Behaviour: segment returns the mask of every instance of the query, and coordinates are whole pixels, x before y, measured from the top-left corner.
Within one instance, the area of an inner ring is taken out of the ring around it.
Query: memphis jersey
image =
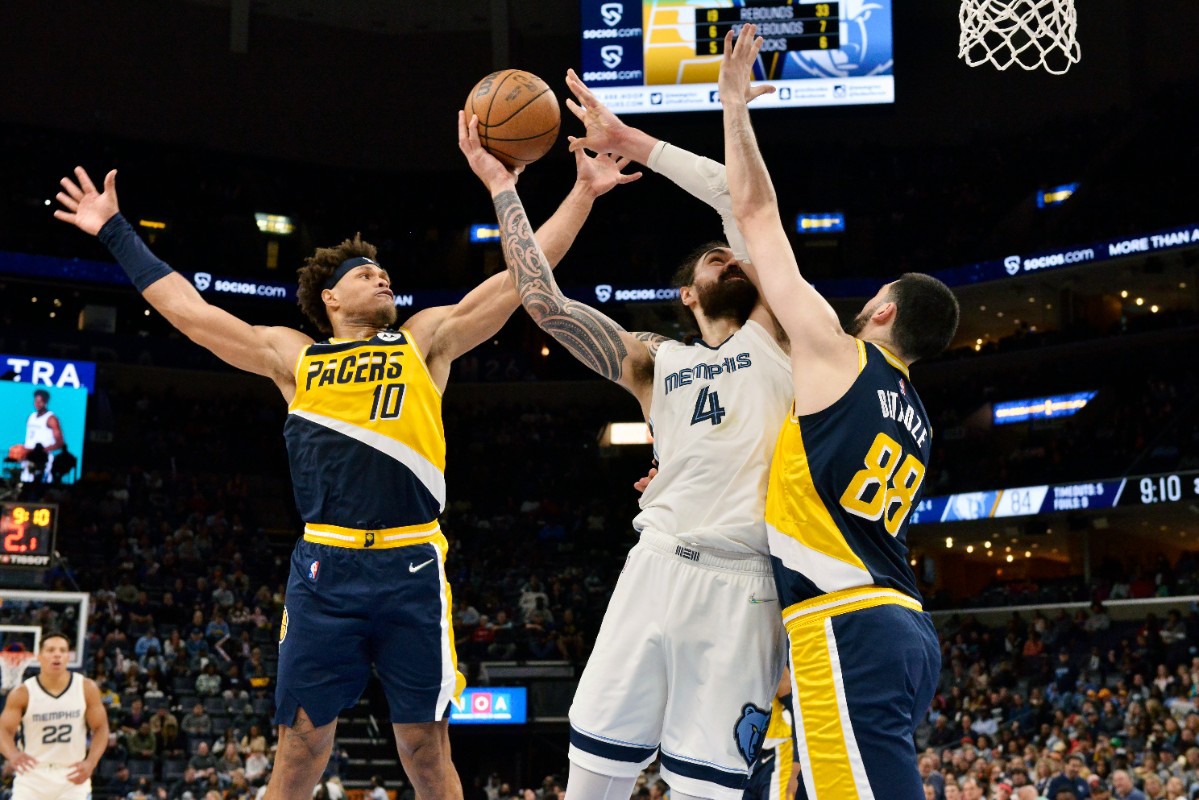
[[[872,585],[889,587],[921,600],[907,557],[906,536],[910,514],[919,502],[930,452],[932,432],[923,405],[910,382],[906,365],[882,348],[858,340],[859,374],[849,390],[833,405],[812,415],[790,416],[779,435],[772,462],[765,514],[782,608],[829,592]]]
[[[83,760],[87,754],[87,740],[86,705],[83,676],[70,672],[70,681],[62,693],[55,695],[48,693],[34,675],[23,682],[30,698],[22,719],[23,751],[44,765],[67,766]]]
[[[768,554],[764,522],[764,502],[770,455],[793,394],[790,361],[773,337],[755,321],[750,321],[715,349],[701,342],[690,346],[665,341],[657,351],[649,419],[659,471],[640,499],[641,512],[632,523],[639,532],[649,530],[677,536],[686,542],[722,550]]]
[[[330,340],[307,346],[296,367],[296,391],[284,429],[296,502],[307,532],[338,538],[352,532],[369,531],[368,547],[376,535],[389,539],[411,539],[414,544],[438,532],[437,519],[445,503],[445,444],[440,395],[408,331],[381,332],[369,340]]]
[[[57,442],[55,433],[48,425],[50,419],[54,417],[53,413],[48,410],[40,413],[35,410],[27,418],[25,442],[25,446],[31,450],[40,443],[47,451]],[[45,468],[45,474],[48,479],[51,474],[51,467],[55,454],[47,452],[48,459]],[[23,479],[32,480],[34,475],[27,465],[23,471]]]

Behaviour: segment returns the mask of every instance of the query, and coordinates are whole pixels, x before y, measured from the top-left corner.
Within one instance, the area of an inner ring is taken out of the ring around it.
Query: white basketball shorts
[[[614,777],[635,777],[661,751],[661,772],[670,787],[687,794],[718,800],[740,800],[764,736],[772,700],[784,666],[785,642],[769,559],[751,554],[732,553],[693,546],[674,536],[646,531],[631,551],[614,591],[570,710],[571,736],[569,759],[586,770]]]
[[[14,778],[12,800],[88,800],[91,796],[91,780],[86,781],[82,784],[75,784],[66,778],[71,768],[67,766],[58,766],[40,765],[34,769],[18,775]]]

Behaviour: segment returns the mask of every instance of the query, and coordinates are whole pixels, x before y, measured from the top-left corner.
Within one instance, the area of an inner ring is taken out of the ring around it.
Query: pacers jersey
[[[437,518],[445,505],[445,444],[440,395],[409,332],[382,331],[369,340],[330,340],[307,346],[296,367],[296,391],[284,429],[297,508],[305,524],[305,534],[334,544],[343,539],[390,546],[417,544],[440,536]]]
[[[61,767],[83,761],[87,754],[87,740],[86,705],[83,676],[70,672],[70,682],[58,696],[44,690],[36,675],[23,682],[30,698],[22,719],[23,751],[42,764]]]
[[[640,499],[641,512],[634,520],[634,528],[673,535],[688,543],[728,551],[768,554],[763,518],[770,455],[793,394],[790,361],[773,337],[756,322],[750,321],[715,349],[701,342],[690,346],[675,342],[662,343],[655,358],[654,384],[649,417],[658,472]]]
[[[832,406],[814,414],[788,417],[774,451],[767,497],[766,518],[782,608],[832,592],[871,585],[891,588],[920,601],[920,595],[907,560],[906,532],[910,512],[919,503],[933,436],[924,407],[910,382],[906,366],[886,350],[858,340],[859,374],[849,390]]]

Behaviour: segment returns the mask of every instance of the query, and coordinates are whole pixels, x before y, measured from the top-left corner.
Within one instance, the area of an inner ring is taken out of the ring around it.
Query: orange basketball
[[[11,461],[22,461],[26,458],[28,451],[24,445],[20,444],[14,444],[9,448],[6,460]]]
[[[464,109],[468,125],[472,114],[479,115],[478,132],[482,146],[508,167],[527,166],[545,155],[556,141],[560,129],[561,115],[558,100],[546,82],[530,72],[511,68],[491,73],[477,83],[468,96]]]

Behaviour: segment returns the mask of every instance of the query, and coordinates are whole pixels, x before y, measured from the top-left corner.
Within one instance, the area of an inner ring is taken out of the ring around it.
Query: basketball
[[[9,448],[7,458],[4,460],[11,461],[24,461],[28,453],[28,449],[23,444],[14,444]]]
[[[554,144],[559,133],[561,118],[559,102],[546,82],[530,72],[511,68],[491,73],[478,82],[468,96],[464,109],[468,125],[472,114],[479,117],[478,133],[482,146],[505,165],[511,167],[527,166],[544,156]]]

